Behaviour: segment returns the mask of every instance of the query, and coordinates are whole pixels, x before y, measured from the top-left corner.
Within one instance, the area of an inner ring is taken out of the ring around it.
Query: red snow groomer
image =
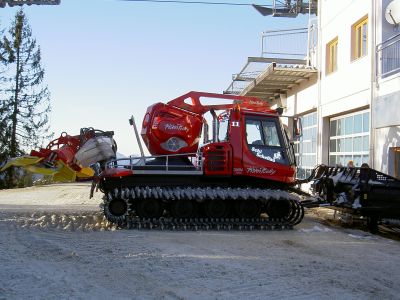
[[[276,110],[271,109],[268,103],[257,98],[197,92],[190,92],[165,104],[159,102],[149,107],[143,121],[141,135],[151,155],[110,161],[98,180],[99,187],[106,195],[104,202],[104,213],[108,220],[121,226],[136,227],[146,226],[163,228],[171,226],[219,228],[249,227],[253,228],[290,227],[299,223],[303,218],[304,210],[298,196],[290,191],[295,182],[296,163],[293,148]],[[212,118],[212,138],[208,138],[208,124],[205,117],[207,112]],[[225,100],[224,104],[205,105],[207,98],[217,101]],[[141,147],[136,127],[132,117],[131,122],[134,126],[139,145]],[[198,146],[203,135],[203,146]]]
[[[144,157],[139,137],[133,117],[130,121],[134,128],[142,156],[110,161],[91,189],[97,184],[106,195],[104,202],[104,214],[108,220],[121,226],[133,227],[180,228],[289,228],[301,222],[304,215],[304,207],[324,206],[361,216],[366,221],[371,231],[376,231],[378,222],[386,218],[400,219],[400,180],[364,166],[360,167],[333,167],[321,165],[316,167],[309,178],[302,180],[295,179],[296,166],[293,145],[280,119],[281,111],[271,109],[268,103],[257,98],[197,92],[190,92],[165,104],[157,103],[148,108],[143,121],[141,135],[152,156]],[[301,121],[296,118],[290,118],[294,138],[301,136]],[[313,195],[308,194],[295,187],[298,183],[312,182]],[[207,114],[212,121],[212,138],[208,137],[209,127],[207,121]],[[211,99],[213,103],[225,100],[223,104],[205,104]],[[201,135],[204,140],[200,146]]]
[[[79,135],[71,136],[65,132],[61,133],[60,137],[52,141],[45,148],[41,148],[37,151],[33,149],[28,157],[28,155],[11,159],[0,171],[3,171],[10,167],[21,167],[32,173],[52,176],[54,182],[63,182],[88,179],[93,177],[94,171],[90,166],[96,163],[104,163],[108,160],[116,157],[116,144],[113,138],[114,131],[104,131],[91,128],[82,128]]]

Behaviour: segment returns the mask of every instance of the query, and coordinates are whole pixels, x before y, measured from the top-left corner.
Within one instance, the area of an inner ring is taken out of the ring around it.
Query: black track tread
[[[168,230],[174,230],[185,231],[190,230],[194,231],[201,230],[274,230],[293,229],[293,225],[281,219],[256,218],[252,219],[246,219],[224,218],[220,219],[200,218],[192,218],[186,219],[170,218],[148,219],[144,219],[137,217],[128,217],[126,224],[128,229],[145,229]]]
[[[265,199],[265,201],[274,201],[287,200],[291,202],[293,211],[290,215],[284,218],[254,218],[250,219],[230,218],[222,218],[218,219],[206,218],[185,218],[163,217],[156,219],[151,219],[141,218],[135,215],[131,208],[129,196],[127,197],[126,188],[116,189],[110,191],[106,191],[102,211],[107,219],[121,228],[134,229],[147,229],[170,230],[274,230],[291,229],[302,221],[304,214],[304,207],[299,201],[292,198],[288,199],[280,197],[280,200]],[[106,206],[112,199],[117,197],[124,199],[128,204],[128,211],[124,215],[117,218],[110,213]],[[224,199],[226,200],[237,201],[240,199]],[[178,199],[167,199],[169,201],[180,200]],[[206,198],[201,201],[210,200]],[[148,187],[141,187],[147,190]],[[166,201],[166,198],[161,200]]]

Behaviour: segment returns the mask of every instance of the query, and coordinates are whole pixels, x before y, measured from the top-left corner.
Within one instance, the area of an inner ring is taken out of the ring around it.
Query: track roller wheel
[[[228,212],[228,208],[227,201],[219,200],[210,200],[205,203],[205,212],[208,218],[223,218],[227,216]]]
[[[256,218],[260,216],[261,210],[261,206],[259,201],[253,200],[241,200],[236,203],[235,207],[237,215],[241,218],[248,218],[248,219],[252,218]]]
[[[304,216],[304,208],[302,204],[300,202],[296,201],[290,201],[291,205],[291,213],[288,220],[292,222],[292,225],[296,225],[300,223],[302,220]]]
[[[138,202],[138,203],[136,208],[138,216],[144,218],[148,218],[150,219],[155,218],[157,219],[161,217],[163,213],[163,208],[159,200],[153,199],[143,199]]]
[[[117,198],[105,202],[104,205],[104,214],[108,221],[115,223],[120,226],[124,224],[126,215],[128,215],[129,207],[129,205],[125,200]]]
[[[289,216],[291,212],[291,205],[289,200],[272,200],[274,201],[269,201],[267,204],[266,211],[269,217],[274,218],[284,218]]]
[[[196,209],[196,205],[197,204],[192,201],[188,200],[176,200],[178,201],[174,201],[171,205],[171,213],[174,217],[179,218],[189,218],[194,216]]]

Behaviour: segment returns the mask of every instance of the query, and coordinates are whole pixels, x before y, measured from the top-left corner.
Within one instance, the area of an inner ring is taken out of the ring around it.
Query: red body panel
[[[291,166],[274,162],[259,158],[250,150],[246,140],[245,117],[253,115],[255,111],[247,110],[232,109],[230,117],[230,124],[228,132],[229,139],[229,143],[232,149],[232,157],[233,165],[232,172],[233,176],[245,176],[254,177],[281,182],[292,183],[295,181],[295,166]],[[278,118],[278,114],[267,113],[268,117]],[[256,116],[263,115],[258,113]]]
[[[101,177],[119,177],[128,176],[133,174],[133,171],[125,169],[111,168],[109,168],[102,171]]]
[[[280,182],[291,183],[295,182],[295,166],[291,166],[271,161],[266,160],[258,157],[250,150],[250,146],[247,144],[246,137],[246,129],[244,125],[240,129],[241,134],[241,138],[240,142],[242,143],[241,150],[242,148],[242,161],[243,175],[261,178]],[[248,111],[243,113],[240,117],[240,124],[245,124],[245,119],[246,115],[251,117],[252,112]],[[278,119],[278,114],[272,117]]]
[[[48,144],[46,148],[42,148],[38,151],[32,150],[30,154],[32,156],[42,157],[46,159],[46,161],[52,163],[56,160],[60,160],[62,161],[76,171],[78,171],[81,169],[78,165],[74,163],[74,159],[75,155],[79,148],[80,144],[80,136],[71,136],[63,132],[60,137],[52,141]]]
[[[232,160],[232,146],[228,143],[212,143],[203,147],[202,150],[204,162],[203,167],[204,165],[204,171],[205,175],[213,175],[232,176],[232,169],[233,165]]]
[[[161,103],[158,103],[148,108],[142,126],[141,135],[149,151],[153,155],[187,153],[192,153],[197,151],[203,122],[203,117],[200,115],[188,112],[178,108]]]

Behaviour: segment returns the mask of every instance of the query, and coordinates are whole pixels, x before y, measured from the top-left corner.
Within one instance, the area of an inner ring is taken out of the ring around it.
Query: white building
[[[296,145],[300,177],[305,177],[316,164],[345,165],[352,160],[357,167],[366,162],[373,168],[400,178],[400,31],[398,26],[390,23],[400,22],[400,0],[319,0],[317,19],[311,20],[307,30],[303,31],[303,40],[308,41],[305,52],[306,56],[299,59],[294,56],[303,54],[296,49],[284,55],[275,49],[266,52],[279,34],[266,32],[263,37],[263,53],[261,58],[249,58],[246,65],[239,74],[235,75],[234,80],[225,92],[257,96],[277,105],[285,107],[285,114],[301,117],[303,121],[303,137]],[[292,41],[289,45],[295,45],[293,37],[296,31],[279,31],[281,40],[286,34]],[[387,17],[388,5],[392,15]]]

